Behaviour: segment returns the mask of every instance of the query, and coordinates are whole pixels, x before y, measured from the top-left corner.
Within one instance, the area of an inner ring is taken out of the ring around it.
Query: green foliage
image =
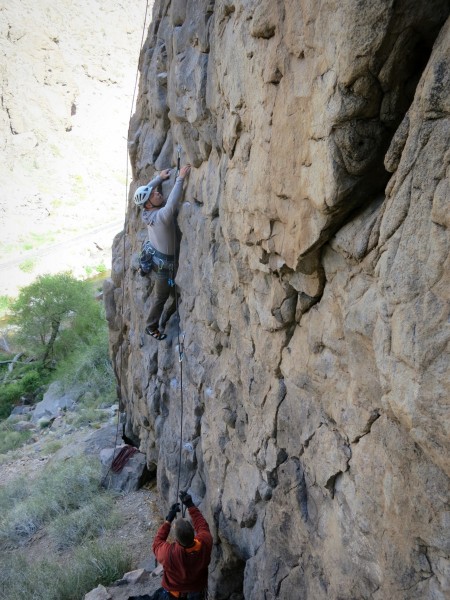
[[[5,385],[4,383],[0,388],[0,419],[5,419],[10,415],[12,407],[19,401],[22,394],[22,389],[19,382],[15,382]]]
[[[35,264],[35,260],[30,258],[25,260],[19,265],[19,269],[23,272],[26,273],[30,273],[34,270]]]
[[[117,544],[107,545],[96,538],[119,524],[119,515],[114,509],[114,501],[111,493],[99,488],[99,466],[97,460],[79,456],[57,465],[48,465],[41,476],[34,480],[19,478],[0,488],[0,542],[3,548],[17,549],[3,553],[0,574],[0,598],[15,600],[26,598],[37,600],[81,600],[86,593],[100,584],[107,585],[121,577],[131,567],[131,557]],[[34,563],[27,561],[25,553],[16,548],[28,540],[32,534],[46,526],[49,537],[49,551],[53,546],[58,550],[68,550],[71,554],[65,567],[61,566],[56,559],[40,560]]]
[[[28,494],[28,489],[29,487],[26,479],[22,477],[18,477],[6,485],[0,486],[0,513],[3,514],[11,510],[14,504],[20,502],[26,498]]]
[[[35,600],[82,600],[86,594],[100,584],[108,585],[121,577],[131,566],[131,558],[119,543],[107,546],[96,541],[83,546],[75,551],[72,559],[68,565],[63,567],[55,561],[47,560],[42,560],[33,564],[26,559],[24,553],[18,552],[6,557],[0,571],[0,598],[6,598],[10,600],[21,600],[28,598]]]
[[[101,263],[95,267],[96,270],[98,274],[103,274],[107,272],[107,268],[105,264],[103,263]]]
[[[63,446],[62,442],[55,440],[53,440],[43,445],[42,449],[42,453],[45,454],[53,454],[60,450]]]
[[[0,314],[2,315],[6,313],[9,309],[12,302],[11,298],[5,295],[0,295]]]
[[[100,264],[94,266],[88,265],[83,266],[85,272],[88,277],[102,275],[106,274],[109,271],[104,263],[100,263]]]
[[[15,379],[11,381],[6,380],[0,387],[0,419],[4,419],[9,416],[14,405],[18,404],[23,396],[28,396],[32,398],[36,398],[40,388],[48,382],[49,378],[49,373],[40,365],[35,363],[31,364],[23,364],[17,363],[12,375]]]
[[[86,283],[76,280],[70,273],[62,273],[55,275],[45,275],[38,277],[34,283],[22,289],[17,300],[12,304],[13,320],[19,329],[18,341],[26,349],[37,353],[40,359],[46,364],[53,360],[58,360],[67,355],[70,350],[81,343],[88,343],[91,336],[95,334],[101,319],[101,307],[92,296]]]
[[[43,384],[45,380],[43,375],[42,370],[35,369],[31,369],[25,373],[20,382],[24,393],[33,393],[39,386]]]
[[[93,407],[81,407],[81,408],[67,417],[67,423],[72,425],[76,428],[87,426],[98,427],[100,424],[108,419],[108,415],[104,412],[102,412]]]
[[[99,484],[100,471],[98,462],[81,457],[68,460],[62,464],[48,466],[38,480],[22,482],[22,486],[28,493],[19,501],[13,502],[0,516],[0,544],[6,548],[11,548],[26,542],[32,535],[50,521],[62,515],[78,509],[85,504],[90,502],[100,493]],[[5,507],[12,496],[7,487],[0,489],[0,506]]]
[[[0,387],[0,420],[9,417],[12,408],[25,395],[30,402],[40,399],[46,384],[53,380],[61,381],[64,389],[69,389],[76,386],[81,393],[79,404],[80,409],[72,418],[77,425],[99,423],[109,416],[95,410],[100,406],[114,403],[116,395],[113,371],[109,357],[107,324],[101,315],[101,305],[92,300],[92,285],[88,284],[88,301],[92,301],[94,316],[86,329],[74,331],[63,330],[65,343],[71,342],[62,353],[60,344],[57,348],[60,352],[60,360],[55,369],[51,370],[45,368],[44,362],[16,363],[13,371]],[[6,364],[2,372],[7,373]],[[13,358],[11,354],[3,359]],[[4,452],[9,449],[4,446]],[[15,440],[13,446],[17,446]]]
[[[113,528],[118,523],[119,519],[118,515],[114,510],[114,501],[111,495],[103,494],[96,497],[90,502],[82,506],[77,510],[60,516],[52,522],[49,528],[49,532],[50,538],[59,550],[74,546],[91,539],[99,537],[105,530]]]
[[[31,433],[28,431],[22,431],[20,432],[13,429],[11,424],[7,422],[2,422],[4,423],[0,423],[0,454],[4,454],[21,446],[31,437]]]
[[[66,389],[76,386],[83,389],[84,396],[79,403],[85,408],[94,407],[101,403],[113,403],[115,399],[115,387],[113,371],[109,357],[108,342],[108,332],[106,326],[106,322],[102,322],[102,326],[98,328],[97,334],[90,339],[89,344],[81,344],[58,365],[55,375],[55,379],[61,380]]]

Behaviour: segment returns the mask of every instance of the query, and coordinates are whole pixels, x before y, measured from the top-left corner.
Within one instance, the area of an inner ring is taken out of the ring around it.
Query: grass
[[[105,535],[120,525],[121,517],[115,509],[115,496],[100,487],[100,465],[98,459],[82,456],[48,464],[35,479],[21,478],[0,487],[0,600],[82,600],[86,594],[100,584],[107,585],[118,579],[131,568],[132,557],[119,545],[107,541],[112,535]],[[38,399],[49,379],[61,381],[64,390],[75,386],[83,393],[74,412],[66,415],[66,422],[72,421],[75,426],[85,425],[95,426],[109,417],[108,412],[99,408],[113,404],[116,400],[114,377],[109,357],[106,321],[100,320],[98,330],[85,342],[73,346],[69,355],[62,359],[50,375],[42,369],[39,362],[18,362],[5,384],[0,387],[0,408],[8,409],[24,394]],[[0,423],[0,463],[10,459],[13,453],[2,454],[19,447],[31,436],[30,431],[16,432],[7,420]],[[35,534],[43,538],[38,543],[45,546],[45,560],[30,561],[27,557],[27,546]],[[65,443],[49,436],[42,446],[42,453],[47,455],[58,451]],[[7,372],[6,365],[0,371],[3,377]],[[4,361],[13,356],[5,353]],[[101,264],[96,270],[103,271]]]
[[[101,404],[113,404],[116,398],[113,370],[109,356],[108,341],[108,334],[105,324],[96,337],[90,340],[89,344],[78,347],[58,367],[55,373],[55,379],[61,380],[65,388],[70,388],[76,385],[83,393],[79,404],[81,409],[96,408]]]
[[[97,462],[88,461],[85,457],[70,459],[61,465],[47,467],[38,479],[21,483],[22,488],[18,498],[12,498],[9,489],[0,488],[0,504],[3,508],[0,518],[0,545],[4,548],[14,548],[27,542],[33,534],[50,522],[63,515],[79,509],[82,505],[90,502],[100,493],[99,486],[100,471]],[[27,496],[23,497],[24,492]]]
[[[15,368],[9,375],[5,365],[2,365],[3,369],[0,369],[3,379],[0,389],[0,419],[4,419],[8,417],[14,405],[18,404],[23,396],[27,396],[37,401],[41,399],[42,395],[42,387],[49,382],[49,373],[44,370],[38,363],[23,363],[17,362]],[[8,355],[4,360],[10,359],[14,355]]]
[[[95,266],[95,269],[98,274],[105,274],[107,271],[108,270],[105,264],[103,263],[98,264],[100,265]]]
[[[66,421],[70,424],[77,428],[85,426],[89,426],[96,427],[109,419],[109,415],[105,411],[100,411],[93,407],[89,406],[85,408],[82,407],[78,410],[72,414],[67,416]]]
[[[31,232],[19,238],[18,243],[12,244],[0,244],[0,254],[3,259],[5,259],[13,254],[16,254],[22,250],[29,251],[48,246],[63,238],[61,230],[52,229],[41,233]],[[28,258],[21,263],[25,267],[19,266],[24,272],[32,272],[24,270],[30,268]],[[60,200],[54,200],[51,207],[56,208],[63,204]]]
[[[55,233],[54,230],[42,233],[37,233],[33,232],[30,234],[33,241],[36,246],[48,245],[49,244],[53,243],[55,240]]]
[[[100,466],[97,460],[83,456],[70,459],[56,465],[48,465],[39,478],[35,480],[17,480],[0,490],[0,546],[4,549],[12,549],[26,544],[34,533],[48,526],[51,537],[58,548],[71,546],[83,541],[97,536],[117,523],[117,517],[113,510],[113,496],[99,487],[100,475]]]
[[[92,501],[82,506],[78,509],[67,514],[63,514],[52,522],[48,530],[50,538],[58,550],[62,550],[79,544],[87,540],[95,539],[101,535],[106,531],[115,527],[120,522],[120,518],[118,514],[114,509],[114,502],[112,496],[105,493],[92,499]]]
[[[0,423],[0,455],[16,449],[22,446],[31,436],[31,431],[14,431],[10,423],[5,421]]]
[[[28,598],[35,600],[82,600],[85,594],[100,584],[107,585],[120,578],[131,566],[131,556],[125,553],[122,546],[104,542],[103,534],[121,524],[121,517],[115,509],[113,494],[99,487],[100,469],[98,460],[82,456],[53,465],[49,464],[40,476],[34,480],[19,478],[0,488],[0,547],[3,551],[0,573],[0,599],[17,600]],[[38,530],[47,534],[46,559],[33,562],[27,560],[24,546]],[[65,561],[60,559],[64,551]]]
[[[35,260],[30,258],[25,260],[19,265],[19,269],[23,272],[26,273],[30,273],[34,270],[35,266]]]
[[[100,263],[100,264],[93,266],[87,265],[83,267],[85,272],[88,277],[89,278],[93,276],[101,275],[105,274],[109,271],[104,263]]]
[[[63,447],[63,443],[57,440],[52,440],[43,445],[42,450],[43,454],[49,455],[50,454],[54,454]]]
[[[28,562],[23,553],[16,553],[6,558],[0,571],[0,598],[7,600],[21,600],[28,598],[35,600],[82,600],[87,593],[100,584],[107,585],[120,578],[131,567],[131,559],[120,544],[105,546],[99,540],[82,546],[73,553],[72,559],[68,565],[62,566],[56,561],[46,559],[34,563]]]

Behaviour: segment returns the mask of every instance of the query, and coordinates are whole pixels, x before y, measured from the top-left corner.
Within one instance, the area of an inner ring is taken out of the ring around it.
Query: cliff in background
[[[72,269],[78,277],[86,277],[86,269],[105,262],[109,271],[111,239],[120,228],[124,213],[126,194],[126,130],[129,118],[144,20],[145,5],[139,0],[60,0],[56,3],[52,0],[2,0],[0,7],[0,152],[0,295],[16,296],[19,287],[29,284],[40,274]],[[42,248],[92,231],[95,241],[78,238],[70,249],[55,246],[49,256],[42,256]],[[110,223],[110,231],[102,231]]]
[[[115,239],[112,278],[105,287],[111,342],[121,398],[127,413],[127,430],[140,444],[157,476],[163,503],[172,503],[177,489],[181,392],[175,317],[169,321],[167,341],[158,343],[143,333],[150,300],[150,283],[136,272],[137,256],[146,233],[131,197],[137,186],[147,182],[156,170],[175,164],[177,144],[182,146],[182,161],[193,165],[178,221],[182,234],[178,277],[181,327],[184,334],[183,389],[184,405],[181,486],[190,490],[211,524],[215,541],[209,588],[213,598],[279,599],[444,599],[450,591],[449,507],[448,316],[449,296],[450,30],[449,1],[412,2],[407,0],[364,2],[237,0],[163,0],[155,2],[152,22],[140,61],[141,76],[138,104],[128,131],[133,180],[124,232]]]

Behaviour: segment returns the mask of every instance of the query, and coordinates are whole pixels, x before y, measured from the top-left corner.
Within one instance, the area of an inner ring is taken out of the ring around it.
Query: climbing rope
[[[126,233],[125,231],[128,201],[129,171],[129,163],[128,140],[126,146],[126,172],[125,193],[124,226],[122,256],[121,302],[120,319],[122,333],[124,330],[124,297],[125,275],[125,259]],[[129,123],[131,120],[135,102],[137,86],[139,74],[139,62],[138,60],[129,117]],[[139,57],[142,51],[146,27],[149,4],[149,0],[146,0],[146,6],[140,44]],[[121,390],[123,367],[123,341],[120,350],[119,386]],[[120,406],[117,415],[117,422],[115,435],[114,448],[116,448],[117,444],[120,421]],[[112,462],[101,482],[103,486],[112,468]]]
[[[125,445],[125,446],[121,448],[115,457],[111,464],[111,470],[115,473],[121,472],[125,465],[129,460],[138,450],[138,449],[134,447],[129,445]]]
[[[179,297],[176,285],[174,284],[174,289],[176,313],[178,350],[180,369],[180,427],[179,450],[178,467],[177,482],[176,501],[178,501],[180,489],[181,468],[182,460],[183,430],[184,409],[183,386],[183,370],[184,348],[184,334],[181,334],[180,328]],[[175,260],[174,271],[176,274],[179,263],[178,252],[178,244],[177,225],[175,215],[174,217],[173,226],[174,238]],[[177,146],[177,165],[175,181],[180,171],[181,151],[181,146]],[[185,516],[186,507],[182,504],[182,517]]]

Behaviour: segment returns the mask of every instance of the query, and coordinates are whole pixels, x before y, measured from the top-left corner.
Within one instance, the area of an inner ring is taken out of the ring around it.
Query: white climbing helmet
[[[148,185],[144,185],[146,186],[141,186],[135,191],[134,198],[134,203],[138,206],[142,206],[147,202],[150,197],[151,193],[153,190],[154,186]]]

